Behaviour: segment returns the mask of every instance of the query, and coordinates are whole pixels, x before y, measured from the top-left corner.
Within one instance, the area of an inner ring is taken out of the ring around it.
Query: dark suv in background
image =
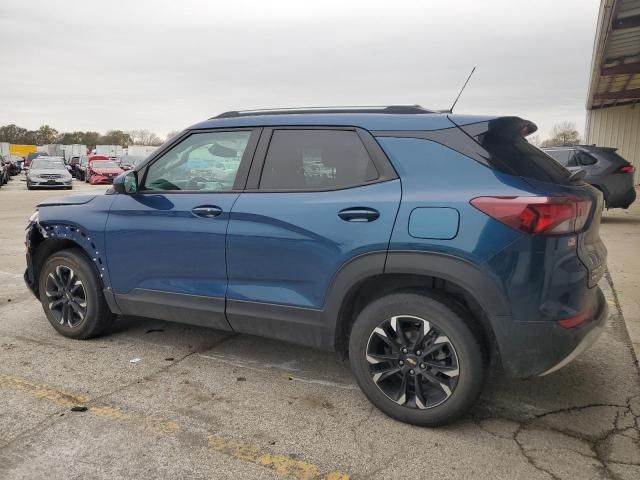
[[[62,336],[85,339],[107,332],[115,315],[143,316],[274,338],[348,355],[354,375],[366,396],[385,413],[404,422],[432,426],[450,422],[466,412],[480,395],[490,360],[501,363],[507,375],[526,377],[548,374],[567,364],[597,338],[607,317],[607,304],[597,284],[604,272],[607,253],[599,235],[602,194],[578,179],[523,137],[537,129],[532,123],[516,117],[452,115],[407,105],[375,108],[229,112],[187,128],[131,170],[117,177],[108,193],[69,196],[40,203],[27,228],[27,284],[41,302],[48,320]]]
[[[573,172],[580,170],[585,172],[584,181],[599,189],[603,194],[606,208],[627,208],[632,204],[636,197],[634,186],[634,166],[617,153],[617,148],[600,147],[592,145],[578,145],[563,147],[552,147],[542,148],[545,152],[569,170]]]

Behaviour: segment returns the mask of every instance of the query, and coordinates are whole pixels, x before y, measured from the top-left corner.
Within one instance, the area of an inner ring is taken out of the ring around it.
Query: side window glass
[[[578,166],[577,155],[579,154],[574,150],[567,150],[568,158],[567,166]]]
[[[569,154],[572,153],[570,150],[548,150],[544,152],[546,153],[559,163],[565,167],[569,165]]]
[[[236,131],[234,132],[216,132],[194,133],[156,160],[148,169],[144,184],[144,190],[153,191],[165,191],[169,190],[215,192],[228,191],[232,190],[242,157],[247,147],[251,135],[251,131]]]
[[[264,190],[290,190],[307,191],[340,189],[369,183],[378,179],[379,175],[357,133],[353,131],[325,130],[274,130],[263,168],[259,189]]]
[[[583,152],[577,152],[576,154],[578,158],[579,162],[579,164],[585,166],[592,165],[596,163],[597,163],[597,159],[592,156]]]

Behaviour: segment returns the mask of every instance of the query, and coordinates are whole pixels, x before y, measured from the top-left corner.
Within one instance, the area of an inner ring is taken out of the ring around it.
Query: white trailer
[[[96,155],[102,155],[107,156],[113,158],[118,158],[122,157],[123,153],[123,147],[118,145],[96,145],[95,152]]]
[[[78,144],[73,144],[69,145],[63,145],[64,156],[66,163],[70,162],[71,159],[75,157],[79,158],[87,155],[87,149],[86,145]]]
[[[0,142],[0,156],[1,154],[4,158],[8,158],[10,154],[10,144],[7,142]]]
[[[125,149],[124,153],[125,155],[138,156],[146,157],[150,155],[159,147],[155,146],[137,145],[132,145]]]
[[[50,156],[64,156],[63,144],[48,144],[46,145],[37,146],[37,151],[46,153]]]

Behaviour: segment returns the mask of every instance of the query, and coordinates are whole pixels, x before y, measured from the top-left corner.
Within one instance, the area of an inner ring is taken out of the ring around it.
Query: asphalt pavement
[[[23,284],[24,258],[24,226],[37,202],[50,196],[105,191],[103,187],[76,182],[73,191],[27,191],[18,177],[0,189],[0,479],[84,479],[179,478],[408,479],[428,478],[451,479],[640,479],[640,384],[637,363],[621,311],[619,291],[633,292],[634,286],[625,284],[640,268],[616,261],[616,273],[600,283],[611,309],[606,331],[593,347],[567,367],[549,376],[527,380],[506,379],[494,370],[478,406],[461,422],[439,429],[418,428],[394,421],[373,408],[356,386],[347,363],[333,354],[270,340],[140,318],[119,318],[111,335],[88,341],[69,340],[57,334],[47,322],[40,305]],[[615,213],[605,215],[602,230],[607,242],[625,241],[617,237],[640,235],[640,218],[624,221],[624,229],[616,230]],[[634,269],[625,278],[624,268]]]

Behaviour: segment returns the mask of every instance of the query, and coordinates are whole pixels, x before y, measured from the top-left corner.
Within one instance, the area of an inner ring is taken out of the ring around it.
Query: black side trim
[[[121,310],[121,314],[153,318],[229,331],[233,330],[224,316],[225,304],[224,298],[209,297],[174,293],[143,289],[135,289],[127,294],[115,294],[115,300]]]
[[[342,266],[338,272],[334,275],[325,300],[325,309],[326,321],[332,335],[331,342],[334,349],[335,347],[335,336],[337,323],[343,306],[343,303],[349,292],[356,286],[367,279],[384,273],[385,261],[387,257],[387,251],[379,251],[361,255],[352,259]]]
[[[488,316],[511,315],[511,309],[506,297],[489,275],[470,262],[461,258],[446,254],[434,252],[406,251],[389,251],[384,273],[405,273],[434,276],[452,282],[467,291],[482,307]]]
[[[325,350],[334,350],[336,346],[336,326],[345,296],[353,287],[366,279],[383,273],[386,251],[376,251],[358,256],[345,263],[334,276],[326,296],[323,310],[227,299],[227,318],[235,331],[257,335],[309,346]]]
[[[118,315],[122,315],[122,312],[116,301],[115,296],[110,289],[103,289],[103,295],[108,306],[112,313]]]
[[[321,310],[301,308],[289,306],[227,299],[227,317],[235,332],[246,333],[263,337],[276,339],[327,350],[333,347],[327,340],[330,338],[328,327],[325,321],[325,312]]]

